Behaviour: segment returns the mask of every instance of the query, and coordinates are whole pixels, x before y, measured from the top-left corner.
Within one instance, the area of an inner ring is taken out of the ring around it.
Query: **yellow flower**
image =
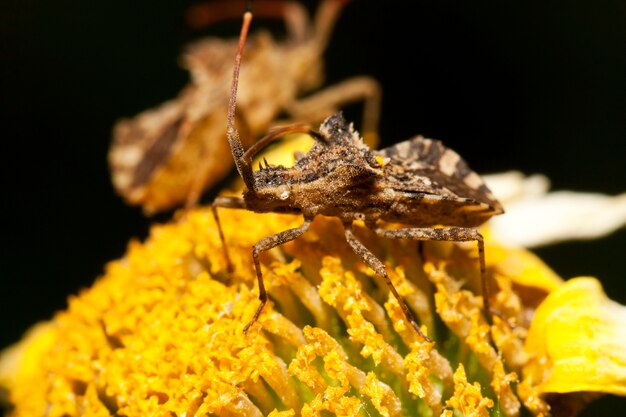
[[[626,308],[608,299],[604,293],[598,281],[592,278],[582,277],[568,281],[549,295],[539,307],[536,313],[527,338],[526,347],[530,357],[524,367],[524,379],[521,389],[541,393],[567,393],[578,392],[609,393],[626,396]]]
[[[10,416],[190,416],[194,415],[261,416],[379,415],[384,416],[465,416],[548,414],[551,408],[543,395],[581,391],[626,394],[626,339],[622,324],[626,319],[626,308],[607,300],[596,281],[588,277],[564,283],[536,257],[523,249],[507,248],[487,236],[488,274],[492,282],[491,304],[499,313],[491,327],[483,316],[475,245],[426,242],[423,263],[415,242],[378,239],[365,228],[356,228],[355,234],[385,262],[391,279],[434,342],[418,338],[379,277],[361,263],[344,241],[340,226],[334,219],[318,218],[303,237],[260,256],[271,301],[246,336],[242,330],[258,306],[250,246],[263,237],[301,224],[300,217],[229,210],[220,213],[235,272],[228,275],[217,230],[209,209],[197,209],[168,224],[153,227],[146,243],[131,242],[124,258],[107,264],[106,273],[90,288],[69,299],[69,306],[48,322],[34,327],[20,343],[4,352],[0,361],[0,384],[6,390]]]

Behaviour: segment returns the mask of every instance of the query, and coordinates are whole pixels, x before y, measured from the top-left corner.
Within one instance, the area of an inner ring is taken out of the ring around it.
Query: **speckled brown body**
[[[495,215],[503,212],[502,207],[478,175],[470,169],[457,153],[443,146],[440,142],[419,136],[379,151],[373,151],[365,145],[357,132],[339,113],[325,119],[318,132],[313,132],[316,141],[312,148],[290,168],[266,165],[253,173],[250,168],[250,155],[239,152],[238,165],[247,187],[242,198],[217,199],[214,204],[214,212],[217,218],[216,207],[245,208],[252,211],[303,214],[304,225],[264,238],[253,247],[253,257],[258,278],[261,304],[254,317],[245,327],[246,332],[258,318],[267,300],[258,257],[259,253],[299,237],[307,230],[314,217],[319,215],[338,217],[343,223],[347,242],[362,260],[384,278],[392,293],[398,300],[407,318],[418,334],[429,340],[422,332],[410,311],[387,276],[385,266],[352,233],[352,223],[359,219],[381,237],[396,239],[459,241],[477,241],[485,313],[490,321],[489,293],[486,279],[483,238],[474,228]],[[383,227],[384,222],[400,223],[411,227],[399,229],[387,230]]]
[[[258,281],[260,305],[252,319],[244,328],[245,333],[256,322],[262,311],[267,299],[259,258],[260,253],[297,238],[306,232],[314,218],[319,215],[337,217],[342,221],[347,242],[356,254],[383,279],[401,307],[407,320],[424,340],[430,340],[421,330],[408,307],[388,277],[385,265],[357,239],[352,230],[352,223],[359,219],[379,236],[394,239],[461,241],[477,241],[484,307],[487,318],[491,322],[488,285],[486,278],[483,236],[474,228],[493,215],[502,213],[502,208],[478,175],[472,171],[456,152],[446,148],[438,141],[417,137],[377,152],[370,149],[351,125],[347,124],[341,113],[327,117],[317,133],[302,125],[294,125],[272,131],[245,152],[235,125],[235,110],[240,66],[247,33],[252,17],[251,12],[245,12],[233,74],[227,129],[228,140],[237,169],[246,186],[242,198],[219,197],[214,201],[213,211],[223,243],[224,239],[217,211],[218,207],[246,209],[256,212],[272,212],[302,214],[305,222],[299,227],[286,230],[260,240],[251,249]],[[293,167],[262,165],[258,171],[252,171],[251,159],[274,139],[288,132],[309,132],[316,140],[312,148],[297,160]],[[401,223],[411,227],[387,230],[380,222]],[[229,265],[228,250],[224,244],[224,253]]]
[[[321,215],[338,217],[345,221],[362,220],[369,222],[383,221],[407,224],[416,227],[448,226],[473,227],[480,225],[493,215],[502,213],[501,206],[482,181],[455,152],[444,147],[440,142],[419,136],[380,151],[372,151],[363,143],[358,134],[345,121],[340,113],[328,118],[320,128],[321,139],[317,140],[313,148],[290,168],[278,167],[266,167],[254,173],[255,191],[245,191],[244,199],[249,210],[260,212],[280,212],[301,213],[306,217]],[[455,164],[448,168],[447,163]]]

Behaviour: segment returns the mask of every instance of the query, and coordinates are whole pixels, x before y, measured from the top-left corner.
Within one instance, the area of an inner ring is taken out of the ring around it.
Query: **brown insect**
[[[223,121],[227,113],[229,93],[227,88],[231,73],[232,52],[237,41],[208,37],[188,46],[181,57],[182,65],[191,72],[191,81],[176,98],[132,118],[119,121],[114,128],[109,156],[113,185],[129,204],[140,205],[147,214],[169,209],[184,204],[194,206],[203,191],[225,177],[232,167],[232,158],[224,137]],[[245,132],[246,147],[267,130],[272,122],[282,113],[292,120],[311,122],[320,120],[346,102],[364,100],[364,130],[371,134],[371,142],[375,144],[380,102],[380,88],[374,80],[367,77],[355,77],[304,98],[300,96],[319,87],[323,80],[322,55],[334,24],[345,1],[337,0],[323,0],[312,23],[302,5],[291,1],[261,0],[256,4],[258,12],[267,18],[284,18],[287,31],[287,40],[278,42],[265,30],[252,36],[248,64],[241,76],[242,91],[235,119],[240,129]],[[195,26],[238,16],[243,8],[243,2],[225,0],[195,7],[190,14]]]
[[[263,239],[253,246],[252,254],[258,280],[260,305],[252,319],[245,327],[244,332],[257,320],[267,300],[259,259],[260,253],[297,238],[306,232],[314,218],[319,215],[337,217],[342,221],[347,241],[355,253],[384,280],[402,308],[407,319],[419,334],[429,340],[421,331],[412,314],[388,277],[384,264],[354,236],[351,224],[358,219],[382,238],[451,241],[477,241],[485,315],[491,320],[485,266],[483,237],[474,227],[483,223],[492,216],[503,212],[501,206],[478,175],[470,169],[457,153],[443,146],[440,142],[419,136],[379,151],[372,151],[340,113],[328,117],[317,132],[303,125],[294,125],[272,131],[245,152],[234,122],[239,70],[246,36],[252,15],[248,11],[244,17],[239,46],[235,60],[228,117],[228,139],[237,168],[246,186],[242,197],[218,197],[213,204],[213,212],[219,226],[216,207],[239,208],[261,213],[268,212],[301,214],[305,217],[302,226],[284,231]],[[308,132],[315,140],[313,147],[290,168],[266,165],[253,172],[250,159],[269,143],[287,132]],[[385,222],[402,223],[411,227],[388,230],[381,225]],[[224,238],[220,226],[220,237],[224,243]]]

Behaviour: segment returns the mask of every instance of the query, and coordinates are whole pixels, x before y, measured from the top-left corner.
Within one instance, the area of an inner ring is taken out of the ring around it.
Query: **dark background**
[[[551,178],[554,188],[615,194],[626,191],[626,5],[622,0],[509,2],[452,0],[420,2],[355,0],[345,8],[325,57],[329,84],[357,74],[370,74],[382,82],[384,94],[381,131],[386,144],[420,133],[443,140],[460,153],[480,174],[516,169],[528,173],[545,173]],[[16,341],[28,326],[65,307],[67,296],[92,283],[107,261],[122,256],[129,238],[145,238],[150,220],[143,217],[138,209],[125,206],[112,190],[106,160],[111,128],[118,117],[130,116],[175,96],[187,80],[187,74],[176,66],[176,58],[183,44],[204,34],[237,35],[239,22],[217,25],[198,33],[187,29],[181,16],[190,2],[143,0],[128,1],[4,0],[0,8],[0,114],[2,145],[2,249],[0,253],[0,348]],[[610,297],[626,305],[624,269],[626,234],[623,230],[600,241],[568,243],[536,251],[562,276],[592,275],[601,278]],[[625,400],[609,397],[591,406],[586,415],[611,412],[626,405]],[[359,108],[348,109],[348,117],[358,120]]]

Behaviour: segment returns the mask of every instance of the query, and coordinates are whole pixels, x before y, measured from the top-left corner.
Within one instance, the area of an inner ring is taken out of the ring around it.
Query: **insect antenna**
[[[247,10],[244,15],[237,51],[235,58],[231,88],[231,92],[228,109],[227,124],[227,135],[229,144],[235,161],[236,167],[246,186],[251,192],[255,191],[252,169],[251,165],[244,157],[244,151],[242,143],[235,125],[235,121],[236,99],[241,62],[246,39],[252,17],[251,7],[251,2],[247,2]]]
[[[289,125],[271,130],[263,137],[248,148],[242,156],[242,159],[246,161],[249,165],[253,157],[259,152],[272,142],[289,133],[304,133],[309,135],[318,140],[321,135],[311,129],[309,125],[305,124],[297,123],[295,124]]]

